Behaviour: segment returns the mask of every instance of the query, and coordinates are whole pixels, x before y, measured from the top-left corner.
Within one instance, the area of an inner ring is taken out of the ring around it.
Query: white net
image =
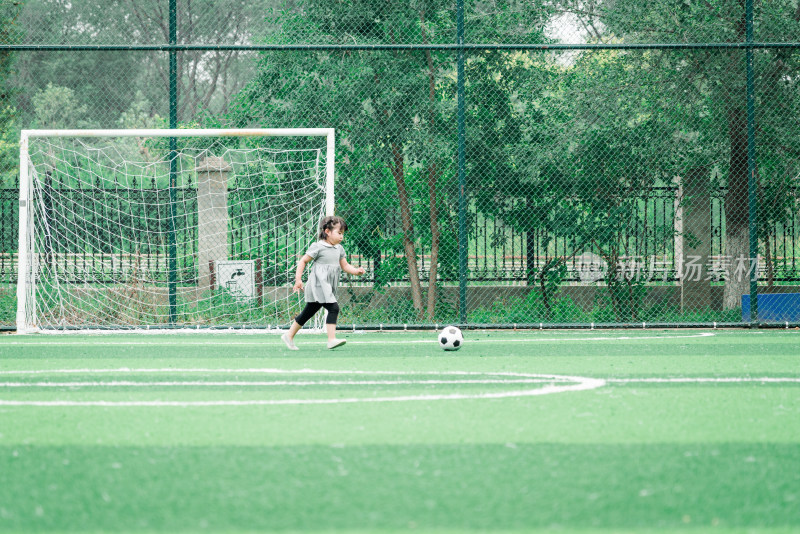
[[[315,229],[326,208],[327,153],[325,137],[224,136],[174,137],[139,137],[127,135],[123,137],[30,137],[28,146],[27,171],[30,186],[27,221],[28,243],[24,314],[27,328],[51,329],[208,328],[273,328],[286,326],[301,308],[300,296],[290,293],[297,259],[315,238]]]

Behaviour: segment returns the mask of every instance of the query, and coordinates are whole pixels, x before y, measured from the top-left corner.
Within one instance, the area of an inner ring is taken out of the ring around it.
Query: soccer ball
[[[454,326],[446,326],[440,333],[438,337],[440,347],[447,351],[452,351],[459,350],[463,344],[463,336],[461,330]]]

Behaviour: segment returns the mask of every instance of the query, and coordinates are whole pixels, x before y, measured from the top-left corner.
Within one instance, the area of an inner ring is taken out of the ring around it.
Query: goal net
[[[17,332],[74,330],[284,328],[302,307],[302,295],[291,293],[296,261],[314,239],[320,217],[333,212],[334,133],[332,129],[166,130],[113,130],[23,131],[21,139],[19,257]]]

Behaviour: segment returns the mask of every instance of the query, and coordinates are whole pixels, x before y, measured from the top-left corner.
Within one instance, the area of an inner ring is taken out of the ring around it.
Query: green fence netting
[[[800,5],[795,1],[667,0],[431,1],[392,3],[357,0],[136,0],[31,0],[2,3],[0,16],[0,326],[15,325],[18,242],[19,132],[24,129],[169,127],[172,101],[179,127],[336,128],[336,210],[349,224],[345,245],[351,264],[366,268],[365,277],[343,277],[341,323],[359,326],[432,326],[446,323],[497,326],[780,324],[800,323],[800,100]],[[132,198],[167,198],[166,185],[143,182],[115,186],[116,212],[134,212]],[[189,227],[178,229],[183,247],[178,284],[197,285],[198,240]],[[56,183],[61,197],[90,213],[105,187]],[[258,225],[241,225],[231,207],[229,258],[253,255],[233,244],[264,237]],[[179,178],[181,210],[196,206],[196,185],[188,175]],[[101,246],[56,244],[63,252],[93,258],[105,252]],[[163,258],[167,248],[140,252]],[[758,309],[751,309],[750,296],[758,290]],[[231,182],[228,198],[236,199],[237,185]],[[164,221],[155,206],[152,219]],[[171,78],[170,55],[177,61]]]

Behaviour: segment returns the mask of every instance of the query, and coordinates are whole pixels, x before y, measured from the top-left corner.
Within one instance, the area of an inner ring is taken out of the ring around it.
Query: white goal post
[[[315,237],[319,217],[334,213],[335,130],[331,128],[174,129],[22,130],[20,141],[19,238],[16,332],[79,330],[278,328],[289,323],[301,303],[289,284],[297,257]]]

